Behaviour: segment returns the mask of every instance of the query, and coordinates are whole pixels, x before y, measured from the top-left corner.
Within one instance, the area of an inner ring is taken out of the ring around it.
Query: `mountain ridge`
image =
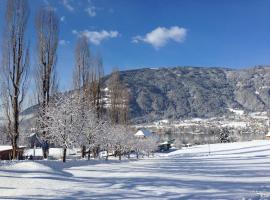
[[[230,113],[229,108],[241,109],[247,112],[255,112],[264,111],[268,108],[270,79],[270,66],[257,66],[249,68],[236,69],[230,68],[177,66],[177,67],[163,68],[147,68],[123,71],[120,72],[120,77],[123,82],[129,89],[131,98],[130,103],[131,112],[130,115],[131,119],[134,123],[147,122],[164,119],[178,119],[198,117],[205,118],[225,115]],[[107,86],[110,75],[108,75],[105,82]]]
[[[247,68],[235,69],[231,68],[205,67],[177,66],[177,67],[146,68],[123,71],[119,72],[121,81],[128,87],[130,94],[130,117],[131,123],[136,124],[156,121],[164,119],[174,119],[206,118],[217,117],[232,114],[230,109],[238,109],[247,112],[259,112],[266,111],[270,105],[269,101],[270,81],[270,66],[258,66]],[[22,114],[30,114],[39,108],[35,105],[25,110]],[[108,87],[109,82],[111,75],[104,76],[104,88]]]

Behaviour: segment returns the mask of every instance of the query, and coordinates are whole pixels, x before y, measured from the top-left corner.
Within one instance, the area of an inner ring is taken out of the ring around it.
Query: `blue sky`
[[[264,0],[30,0],[31,15],[28,25],[28,34],[31,39],[32,55],[34,57],[35,34],[34,29],[34,16],[40,6],[49,5],[55,8],[60,19],[60,43],[58,51],[58,61],[57,66],[62,88],[68,88],[70,83],[72,68],[74,64],[73,60],[74,44],[78,35],[85,34],[90,40],[92,52],[99,52],[103,57],[105,72],[109,73],[114,66],[122,70],[146,67],[181,66],[196,66],[229,67],[236,68],[270,64],[270,0]],[[1,0],[0,5],[1,20],[2,22],[5,1]]]

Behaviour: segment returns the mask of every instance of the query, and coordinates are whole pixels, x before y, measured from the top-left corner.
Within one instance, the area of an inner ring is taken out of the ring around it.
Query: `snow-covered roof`
[[[238,115],[243,115],[244,114],[244,110],[235,109],[231,108],[227,108],[230,109],[228,110]]]
[[[161,143],[160,144],[160,145],[173,144],[173,143],[175,140],[176,139],[172,139],[170,140],[165,141]]]
[[[141,129],[137,131],[135,135],[136,136],[144,137],[148,137],[152,135],[153,134],[149,131],[145,129]]]
[[[36,133],[33,133],[29,134],[29,137],[32,137],[36,135]]]
[[[266,137],[270,137],[270,130],[266,135]]]
[[[0,147],[0,151],[2,151],[11,150],[12,148],[12,146],[8,145],[1,145]],[[25,148],[25,146],[19,146],[19,148]]]
[[[165,145],[169,144],[168,141],[166,141],[159,144],[160,145]]]
[[[12,146],[6,145],[1,145],[0,147],[0,151],[3,151],[12,149]]]

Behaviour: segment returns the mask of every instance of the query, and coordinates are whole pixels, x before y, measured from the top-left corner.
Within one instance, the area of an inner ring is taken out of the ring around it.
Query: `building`
[[[171,140],[166,141],[162,143],[160,143],[158,147],[159,147],[159,151],[161,151],[161,152],[170,150],[172,147],[173,142],[174,144],[175,139],[171,139]]]
[[[270,140],[270,130],[266,135],[266,139]]]
[[[145,129],[139,129],[135,134],[136,137],[140,137],[144,138],[149,137],[153,135],[153,133]]]
[[[12,147],[10,146],[0,146],[0,160],[11,160],[12,154]],[[17,151],[18,151],[18,159],[20,160],[24,159],[23,158],[24,147],[19,147]]]
[[[42,147],[42,143],[37,133],[31,133],[27,138],[29,147],[31,148],[38,147]]]

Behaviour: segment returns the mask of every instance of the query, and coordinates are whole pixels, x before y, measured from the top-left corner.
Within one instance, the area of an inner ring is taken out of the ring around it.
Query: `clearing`
[[[154,158],[144,159],[137,161],[69,161],[64,164],[59,161],[26,161],[8,162],[0,161],[0,199],[70,199],[187,199],[270,199],[270,141],[254,141],[223,144],[211,144],[210,147],[211,152],[209,156],[209,149],[208,145],[195,146],[185,149],[178,150],[170,153],[159,154]]]

